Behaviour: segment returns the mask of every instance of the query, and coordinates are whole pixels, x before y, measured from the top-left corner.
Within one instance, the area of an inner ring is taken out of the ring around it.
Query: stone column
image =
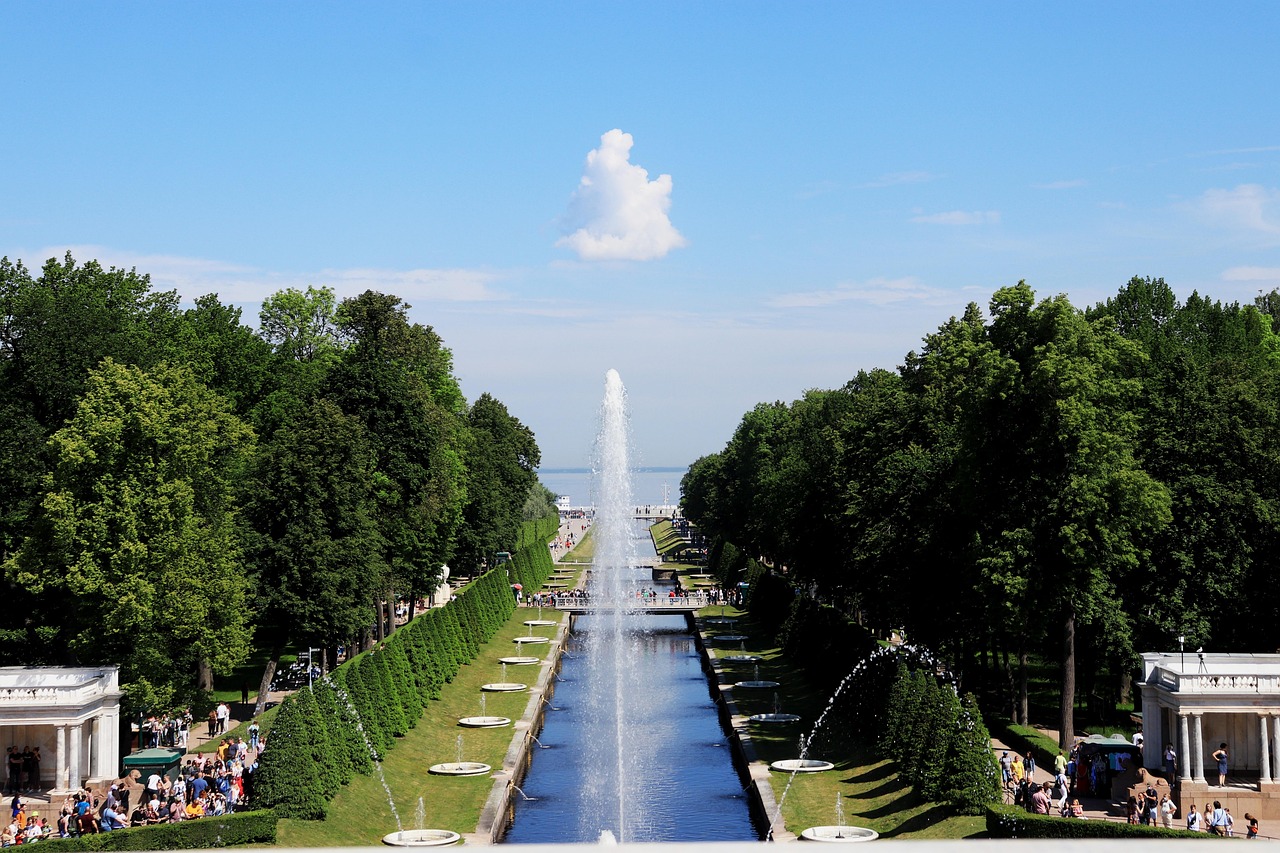
[[[114,779],[118,777],[120,772],[119,745],[119,714],[114,711],[107,711],[98,717],[97,764],[98,779]]]
[[[82,786],[81,769],[81,756],[83,736],[81,723],[70,726],[70,746],[69,750],[70,772],[69,785],[72,790],[77,790]]]
[[[1260,757],[1259,761],[1260,777],[1260,783],[1267,783],[1271,781],[1271,763],[1268,720],[1267,714],[1259,714],[1260,734]]]
[[[1280,781],[1280,715],[1272,714],[1271,728],[1272,730],[1272,741],[1271,758],[1273,763],[1272,770],[1272,777],[1273,781]]]
[[[89,721],[88,732],[89,730],[88,779],[93,780],[100,778],[99,763],[100,721],[100,717],[94,717]]]
[[[55,752],[55,781],[54,786],[56,790],[63,791],[69,790],[68,783],[67,727],[63,725],[56,725]]]
[[[1180,737],[1179,744],[1179,756],[1181,764],[1180,780],[1189,781],[1192,777],[1191,758],[1192,746],[1189,733],[1189,714],[1185,712],[1179,712]]]
[[[1193,716],[1194,723],[1193,732],[1193,761],[1192,772],[1194,781],[1203,784],[1208,784],[1204,776],[1203,731],[1202,714],[1196,713]]]

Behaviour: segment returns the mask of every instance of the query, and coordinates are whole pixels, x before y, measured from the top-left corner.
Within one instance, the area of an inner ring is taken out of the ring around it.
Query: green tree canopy
[[[108,359],[88,376],[87,389],[69,423],[52,437],[53,472],[46,477],[35,529],[6,569],[41,602],[41,614],[61,628],[59,638],[68,660],[88,663],[122,662],[122,678],[136,707],[166,707],[191,698],[203,667],[226,672],[248,654],[247,579],[240,566],[233,486],[253,448],[253,432],[230,412],[227,403],[195,380],[186,368],[158,367],[149,372]]]

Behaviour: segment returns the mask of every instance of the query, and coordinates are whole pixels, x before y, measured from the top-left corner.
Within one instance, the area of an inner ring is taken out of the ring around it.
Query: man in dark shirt
[[[9,777],[8,786],[8,793],[15,794],[19,793],[20,778],[23,767],[22,754],[17,751],[16,747],[12,746],[8,748],[7,759],[7,764]]]

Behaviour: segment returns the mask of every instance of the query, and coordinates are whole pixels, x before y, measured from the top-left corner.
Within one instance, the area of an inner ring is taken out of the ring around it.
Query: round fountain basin
[[[442,763],[430,766],[429,773],[435,775],[458,776],[473,776],[487,774],[492,770],[490,765],[478,762],[462,762],[454,762]]]
[[[791,723],[799,721],[802,718],[798,715],[786,713],[763,713],[749,716],[749,721],[764,723]]]
[[[551,590],[562,590],[567,588],[567,584],[559,583],[549,583],[545,584],[545,588]]]
[[[751,689],[760,688],[775,688],[781,685],[779,682],[767,680],[749,680],[747,681],[737,682],[734,686],[738,688],[747,688]]]
[[[527,689],[528,684],[509,682],[487,683],[481,686],[482,691],[491,692],[518,692]]]
[[[394,832],[383,837],[383,843],[392,846],[420,847],[437,846],[444,846],[454,844],[461,840],[461,836],[455,832],[437,829],[413,829]]]
[[[510,657],[500,657],[498,662],[507,664],[520,666],[525,665],[531,665],[539,663],[541,659],[537,657],[525,656],[514,656]]]
[[[743,641],[749,638],[748,635],[732,634],[726,634],[722,635],[717,635],[713,636],[713,639],[718,642],[738,642]]]
[[[549,643],[549,638],[537,636],[523,636],[514,638],[513,642],[517,644],[544,644]]]
[[[705,620],[707,624],[714,625],[728,626],[736,624],[738,620],[734,618],[724,617],[713,617]]]
[[[527,620],[522,623],[526,626],[537,627],[553,626],[557,624],[554,620],[549,620],[535,619],[533,620]]]
[[[752,662],[758,662],[763,660],[762,656],[742,654],[726,656],[721,660],[735,663]]]
[[[504,727],[511,724],[511,719],[506,717],[494,716],[471,716],[461,718],[457,721],[460,726],[471,728],[489,728]]]
[[[879,837],[877,832],[868,828],[844,826],[818,826],[805,829],[801,834],[802,839],[811,841],[835,843],[855,843],[875,840]]]
[[[796,773],[807,773],[828,771],[835,768],[831,762],[813,759],[787,759],[771,762],[770,768],[778,771]]]

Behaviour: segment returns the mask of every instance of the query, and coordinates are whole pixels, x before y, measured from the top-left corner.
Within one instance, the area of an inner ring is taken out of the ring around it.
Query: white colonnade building
[[[1238,819],[1246,810],[1262,819],[1280,819],[1280,654],[1172,653],[1143,653],[1142,713],[1144,738],[1143,753],[1144,765],[1152,769],[1163,768],[1165,746],[1172,743],[1177,754],[1175,773],[1179,814],[1185,814],[1189,805],[1220,800]],[[1227,785],[1219,786],[1218,763],[1212,756],[1222,743],[1228,744],[1229,763]]]
[[[97,784],[118,779],[120,767],[120,707],[119,666],[94,667],[0,667],[0,746],[39,747],[42,754],[39,785],[53,796],[64,795],[87,784]],[[7,768],[0,767],[0,783],[7,783]]]

